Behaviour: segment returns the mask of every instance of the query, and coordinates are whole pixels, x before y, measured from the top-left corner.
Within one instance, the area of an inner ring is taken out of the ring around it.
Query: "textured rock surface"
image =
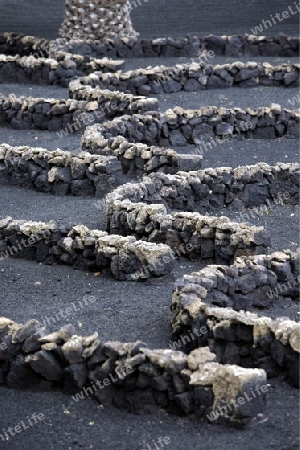
[[[0,167],[2,174],[8,175],[9,181],[24,186],[34,188],[39,191],[60,195],[91,196],[102,197],[123,181],[123,173],[121,165],[115,156],[101,156],[91,155],[86,152],[82,152],[75,156],[68,152],[60,150],[51,152],[44,149],[25,147],[10,147],[7,143],[0,146]]]
[[[130,16],[130,12],[132,8],[129,0],[95,0],[87,2],[83,0],[66,0],[65,5],[65,19],[60,30],[60,35],[68,39],[99,39],[105,37],[113,37],[124,36],[133,38],[139,35],[133,29]]]
[[[91,195],[102,197],[124,182],[152,172],[160,171],[166,173],[175,173],[182,168],[201,168],[202,156],[186,157],[186,155],[177,154],[174,150],[151,147],[141,144],[130,144],[126,142],[114,151],[102,152],[102,155],[92,155],[87,152],[80,152],[75,156],[71,153],[61,150],[51,151],[34,147],[12,147],[6,144],[0,145],[0,169],[3,175],[8,175],[7,181],[28,187],[34,188],[39,191],[60,195],[69,195],[82,196]]]
[[[195,172],[179,172],[175,175],[168,175],[161,173],[153,173],[148,177],[144,177],[140,183],[129,183],[118,188],[106,196],[106,219],[108,231],[125,235],[132,234],[137,237],[156,242],[163,242],[171,246],[174,251],[194,257],[207,258],[219,258],[226,261],[232,260],[237,249],[248,249],[257,254],[270,244],[268,235],[262,227],[253,227],[243,223],[232,222],[225,217],[208,217],[192,211],[211,212],[225,206],[237,210],[273,202],[282,201],[293,204],[298,203],[298,164],[279,164],[273,167],[265,164],[258,164],[253,166],[241,167],[235,169],[227,168],[211,169]],[[253,195],[248,195],[250,187]]]

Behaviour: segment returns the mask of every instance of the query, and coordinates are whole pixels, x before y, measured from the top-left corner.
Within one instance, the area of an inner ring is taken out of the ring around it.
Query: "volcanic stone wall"
[[[11,55],[27,56],[32,55],[44,57],[50,56],[56,58],[57,52],[72,53],[97,57],[121,58],[144,57],[198,57],[207,60],[207,52],[211,51],[218,55],[224,55],[232,57],[245,56],[274,56],[297,57],[299,52],[299,36],[292,37],[279,33],[276,37],[247,35],[241,36],[221,36],[211,35],[202,37],[190,36],[179,38],[134,39],[126,37],[110,38],[105,37],[100,40],[80,39],[75,34],[73,40],[61,39],[49,41],[31,36],[25,36],[13,32],[0,34],[0,53]]]
[[[124,61],[113,61],[106,58],[100,59],[95,59],[78,55],[61,53],[56,55],[56,59],[45,58],[30,56],[23,56],[25,57],[0,55],[0,83],[19,83],[24,84],[28,83],[35,84],[52,84],[67,87],[70,81],[76,77],[91,73],[97,71],[113,73],[121,67]]]
[[[262,63],[250,62],[245,63],[237,62],[230,64],[219,65],[215,66],[204,63],[193,62],[192,64],[184,64],[171,67],[163,66],[113,74],[98,73],[73,81],[74,95],[80,85],[90,85],[93,87],[99,86],[103,89],[119,90],[136,95],[147,95],[165,93],[169,94],[183,90],[188,91],[195,91],[209,89],[236,87],[248,88],[260,85],[265,86],[295,86],[299,85],[299,64],[282,64],[277,66],[273,66],[266,62]]]
[[[79,101],[71,99],[64,100],[24,97],[17,98],[13,95],[10,95],[6,98],[0,98],[0,124],[9,124],[16,129],[40,129],[54,131],[66,128],[65,133],[61,136],[65,136],[71,132],[78,131],[81,127],[89,125],[98,121],[102,121],[106,118],[111,118],[125,114],[133,114],[139,112],[155,110],[159,107],[156,99],[147,99],[117,92],[103,91],[97,101]]]
[[[58,51],[99,57],[106,56],[111,58],[155,57],[197,57],[202,50],[212,51],[218,55],[225,55],[231,57],[247,56],[251,57],[264,56],[274,56],[297,57],[299,53],[299,36],[292,37],[281,33],[273,37],[269,36],[240,35],[228,36],[209,35],[201,37],[189,36],[175,39],[170,37],[151,39],[135,39],[126,37],[110,38],[105,37],[97,41],[89,37],[83,40],[77,39],[75,35],[73,40],[61,39],[49,41],[31,36],[20,35],[14,32],[0,34],[0,53],[24,56],[39,54],[45,57],[52,56]]]
[[[196,155],[180,154],[173,150],[139,143],[131,143],[125,138],[118,136],[114,141],[111,146],[107,146],[102,148],[98,146],[100,136],[97,130],[96,131],[91,127],[87,127],[86,131],[83,136],[82,143],[82,147],[88,150],[91,154],[102,155],[109,155],[117,157],[122,165],[124,172],[131,176],[133,174],[139,177],[145,174],[158,171],[171,174],[180,171],[199,170],[203,159],[202,155]]]
[[[168,245],[178,254],[187,256],[193,259],[199,258],[203,260],[207,259],[227,263],[233,259],[236,252],[242,249],[246,249],[251,253],[262,253],[270,244],[270,237],[263,227],[257,227],[230,221],[227,217],[204,216],[200,214],[183,212],[167,214],[164,205],[146,205],[142,203],[133,203],[126,201],[121,203],[117,201],[114,206],[114,213],[107,221],[107,230],[122,235],[134,235],[138,239],[142,239],[151,242],[162,242]],[[106,210],[110,210],[110,204],[106,200]]]
[[[299,37],[290,37],[280,33],[274,37],[246,35],[240,36],[235,35],[231,36],[222,36],[212,35],[200,37],[194,36],[189,36],[181,38],[176,38],[168,37],[152,39],[133,39],[123,38],[113,39],[105,38],[100,41],[88,40],[83,41],[78,40],[64,41],[59,40],[53,41],[57,49],[72,53],[81,54],[89,54],[98,57],[104,55],[111,57],[129,58],[138,57],[142,58],[149,57],[197,57],[203,50],[212,51],[216,54],[231,57],[247,56],[251,57],[264,56],[286,56],[297,57],[299,50]]]
[[[159,407],[169,412],[213,420],[219,416],[222,421],[245,425],[262,418],[266,406],[267,384],[265,371],[258,369],[243,369],[234,365],[221,365],[215,362],[215,355],[206,348],[196,350],[188,356],[179,351],[165,350],[151,350],[142,342],[129,343],[111,342],[103,342],[97,333],[84,337],[77,335],[75,327],[70,324],[51,334],[36,320],[30,320],[24,324],[17,324],[3,317],[0,320],[0,384],[13,388],[61,388],[75,398],[93,397],[103,405],[113,404],[133,412],[154,412]],[[215,411],[223,414],[210,414]]]
[[[268,200],[273,201],[279,193],[285,193],[285,203],[298,204],[299,168],[299,163],[279,163],[273,167],[265,163],[259,163],[255,165],[233,168],[210,168],[194,172],[180,172],[174,175],[159,173],[151,174],[139,183],[127,184],[118,188],[107,196],[108,207],[107,214],[108,221],[114,211],[114,205],[124,201],[128,203],[142,202],[146,204],[161,203],[171,210],[193,211],[198,210],[207,210],[212,212],[216,208],[230,207],[235,210],[246,207],[251,207],[263,204]]]
[[[12,147],[4,143],[0,147],[0,170],[3,175],[9,175],[8,180],[20,185],[56,195],[68,195],[83,196],[90,195],[98,197],[102,197],[124,182],[150,172],[161,171],[167,173],[175,173],[192,161],[195,167],[198,160],[198,167],[201,167],[201,157],[191,159],[185,155],[178,154],[173,150],[168,150],[136,144],[123,149],[123,153],[115,151],[115,156],[109,155],[92,155],[87,152],[82,152],[77,155],[73,155],[69,152],[59,150],[51,151],[34,147]],[[130,176],[125,178],[122,174]]]
[[[0,220],[0,261],[5,258],[16,256],[49,264],[57,263],[70,265],[79,270],[107,271],[119,280],[137,281],[154,276],[159,276],[167,274],[172,270],[175,255],[168,246],[161,244],[155,244],[137,240],[133,237],[124,237],[110,234],[97,230],[89,230],[86,226],[80,225],[71,227],[59,226],[54,222],[47,223],[37,222],[27,222],[23,220],[14,220],[10,217]]]
[[[106,196],[106,222],[108,231],[124,235],[130,234],[154,242],[163,242],[179,253],[203,259],[216,258],[227,262],[232,260],[237,250],[246,248],[252,252],[257,253],[271,244],[269,238],[263,227],[253,227],[243,223],[232,222],[225,217],[212,217],[204,216],[194,211],[211,211],[226,206],[235,209],[265,204],[267,200],[274,201],[278,194],[285,194],[284,201],[293,204],[298,203],[299,164],[279,164],[273,167],[262,163],[252,166],[240,167],[236,169],[227,168],[211,169],[195,172],[180,172],[175,175],[168,175],[161,173],[150,174],[139,183],[127,183]],[[174,212],[177,210],[194,212]]]
[[[25,56],[36,55],[37,57],[41,56],[47,58],[49,55],[49,49],[50,41],[32,36],[28,36],[14,32],[7,32],[0,34],[0,54]]]
[[[205,289],[195,286],[191,283],[174,291],[172,299],[172,317],[171,322],[173,335],[176,340],[173,348],[180,348],[186,351],[209,345],[210,350],[216,353],[218,362],[224,364],[236,364],[242,367],[254,367],[264,369],[269,378],[284,373],[288,376],[289,381],[294,387],[299,387],[300,324],[286,318],[273,319],[266,317],[259,317],[255,314],[242,311],[237,312],[228,308],[212,307],[203,302],[200,296],[205,296]]]
[[[184,276],[176,281],[176,287],[173,293],[174,297],[179,296],[189,301],[195,295],[207,304],[223,307],[233,308],[235,310],[253,310],[253,308],[267,308],[273,304],[286,298],[299,299],[299,286],[300,282],[299,271],[299,253],[293,252],[287,250],[282,252],[276,252],[270,255],[258,255],[238,256],[232,265],[208,265],[201,270]]]
[[[3,175],[9,175],[9,180],[22,186],[33,188],[39,191],[59,195],[91,196],[102,197],[124,181],[122,176],[123,172],[120,162],[114,156],[96,156],[83,152],[75,156],[69,152],[58,150],[52,152],[41,148],[19,147],[12,147],[3,143],[0,147],[0,170]]]
[[[299,121],[300,115],[297,110],[293,111],[287,110],[276,104],[272,103],[270,107],[263,107],[256,110],[236,108],[219,108],[212,106],[207,106],[197,110],[185,110],[179,107],[168,110],[164,113],[136,114],[116,118],[111,122],[86,128],[82,141],[84,150],[94,153],[117,146],[119,141],[115,139],[121,135],[131,143],[143,143],[149,145],[168,147],[185,146],[190,144],[203,146],[205,150],[218,145],[219,139],[225,139],[240,135],[250,139],[273,139],[285,136],[291,138],[299,137]]]
[[[95,0],[88,2],[81,0],[65,0],[65,19],[60,29],[59,34],[68,39],[89,39],[93,40],[100,39],[104,37],[113,37],[124,36],[130,38],[139,35],[133,29],[130,16],[130,12],[132,8],[129,0]]]

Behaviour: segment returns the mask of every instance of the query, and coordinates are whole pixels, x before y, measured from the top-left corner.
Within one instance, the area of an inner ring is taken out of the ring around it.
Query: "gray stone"
[[[179,131],[181,130],[175,130],[170,133],[169,139],[173,147],[179,146],[185,146],[187,143],[187,141],[183,134]]]
[[[138,87],[138,95],[149,96],[151,94],[152,90],[150,86],[148,85],[143,85]]]
[[[206,137],[209,136],[214,136],[213,127],[207,124],[200,124],[193,129],[192,139],[194,144],[197,145],[201,144]]]
[[[27,322],[20,328],[15,332],[12,338],[12,343],[22,343],[33,334],[34,334],[39,331],[40,331],[41,327],[40,323],[37,320],[33,319]]]
[[[78,336],[74,335],[71,339],[66,342],[61,348],[62,351],[67,361],[72,364],[82,363],[84,361],[83,354],[83,349],[82,338]]]
[[[217,135],[226,136],[230,136],[232,135],[234,130],[233,126],[226,122],[221,122],[223,123],[218,124],[216,128],[216,131]]]
[[[202,159],[203,159],[202,155],[193,155],[181,154],[177,154],[178,158],[177,162],[178,164],[178,170],[186,172],[191,171],[196,171],[201,169]]]
[[[203,89],[202,85],[196,80],[196,79],[192,78],[186,81],[184,85],[184,90],[189,91],[196,91],[200,89]]]
[[[163,86],[164,92],[168,94],[177,92],[181,90],[182,88],[181,84],[180,83],[176,81],[171,78],[167,81],[168,82],[163,83]]]
[[[52,183],[56,181],[61,181],[64,183],[71,183],[72,179],[71,171],[70,168],[66,167],[52,167],[48,173],[48,183]]]
[[[30,366],[35,372],[40,374],[48,380],[53,381],[61,381],[63,377],[63,370],[58,361],[53,354],[47,351],[42,350],[32,355],[27,355],[25,358],[25,362],[30,365]]]

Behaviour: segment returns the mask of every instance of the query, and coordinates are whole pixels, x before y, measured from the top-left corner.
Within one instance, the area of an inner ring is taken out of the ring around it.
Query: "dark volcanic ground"
[[[268,421],[244,430],[238,430],[169,415],[158,411],[155,415],[137,416],[111,408],[102,408],[88,398],[76,404],[70,396],[59,393],[39,393],[21,392],[0,388],[0,431],[16,425],[34,412],[44,413],[45,420],[5,442],[0,438],[0,449],[49,450],[155,450],[154,444],[160,436],[171,438],[170,450],[241,450],[295,450],[299,448],[298,431],[298,391],[289,386],[282,380],[270,380],[268,415]],[[150,280],[144,283],[120,283],[111,278],[73,270],[66,266],[46,266],[20,259],[10,259],[0,262],[0,314],[20,322],[35,318],[43,322],[81,300],[86,295],[94,295],[98,300],[91,305],[53,323],[50,330],[69,322],[78,327],[78,333],[87,334],[97,330],[105,340],[133,341],[141,338],[152,348],[169,347],[169,307],[174,278],[201,268],[200,262],[190,262],[182,258],[177,261],[173,275],[160,280]],[[140,0],[142,6],[133,10],[133,20],[136,27],[145,36],[183,35],[187,32],[205,34],[213,32],[219,34],[250,33],[249,29],[268,17],[284,10],[294,2],[252,0],[245,2],[233,0],[228,4],[215,0],[206,3],[198,0]],[[55,220],[60,223],[82,223],[92,228],[104,228],[104,213],[96,207],[94,198],[56,197],[6,184],[6,180],[0,178],[0,218],[9,215],[15,218],[46,221]],[[233,89],[159,96],[161,111],[177,105],[189,108],[197,108],[207,105],[251,107],[268,106],[273,102],[292,109],[290,101],[298,93],[297,89],[271,88]],[[251,164],[262,161],[273,164],[279,161],[290,162],[299,161],[299,141],[284,139],[274,141],[234,139],[204,154],[203,167],[232,166]],[[44,37],[56,37],[63,11],[63,0],[8,0],[0,0],[0,32],[17,30]],[[266,226],[272,237],[272,251],[287,248],[295,249],[299,244],[298,226],[299,207],[277,206],[267,215],[254,217],[253,223]],[[33,130],[16,131],[4,126],[0,130],[0,141],[15,145],[28,145],[54,149],[59,148],[76,152],[80,150],[80,134],[73,134],[62,140],[56,133]],[[63,98],[68,95],[67,90],[51,86],[30,86],[0,85],[0,93],[8,94]],[[258,313],[273,316],[287,316],[296,321],[299,316],[298,304],[278,301],[270,310]],[[126,61],[125,68],[130,69],[152,65],[181,63],[182,59],[157,59]],[[296,35],[298,16],[294,16],[265,31],[267,35],[281,31]],[[283,62],[283,58],[264,58],[274,64]],[[224,58],[216,58],[214,63],[229,62]],[[190,152],[190,147],[179,151]]]

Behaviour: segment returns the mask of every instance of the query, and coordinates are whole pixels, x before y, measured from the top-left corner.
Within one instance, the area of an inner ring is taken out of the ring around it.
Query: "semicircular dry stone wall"
[[[31,56],[9,56],[0,54],[0,83],[20,83],[24,84],[31,83],[31,84],[60,85],[64,87],[68,86],[70,81],[77,77],[98,71],[111,73],[116,71],[122,67],[124,61],[114,61],[107,58],[99,59],[64,53],[58,53],[55,59]]]
[[[206,150],[218,145],[220,141],[241,135],[248,139],[273,139],[281,137],[294,138],[299,137],[299,125],[300,113],[296,110],[287,110],[276,104],[272,103],[270,107],[262,107],[257,110],[234,108],[218,108],[214,106],[207,106],[197,110],[184,110],[178,106],[163,113],[135,114],[119,117],[107,123],[96,124],[86,128],[82,140],[83,149],[92,153],[101,153],[103,149],[106,153],[110,148],[115,148],[122,143],[121,136],[131,143],[143,143],[149,145],[168,147],[192,145],[202,146]],[[212,139],[213,143],[208,144]]]
[[[218,55],[225,55],[231,57],[247,56],[251,57],[262,56],[269,56],[298,57],[299,47],[299,36],[288,36],[283,33],[279,33],[275,36],[262,36],[246,35],[220,36],[211,34],[207,36],[189,36],[177,38],[167,37],[151,39],[147,38],[140,39],[136,38],[120,37],[115,39],[105,37],[100,40],[60,39],[49,41],[31,36],[26,36],[13,32],[0,34],[0,53],[15,55],[28,56],[35,53],[47,56],[54,54],[58,51],[100,57],[104,56],[124,58],[145,57],[194,57],[204,50],[211,51]]]
[[[74,269],[81,270],[106,271],[118,280],[139,281],[154,276],[161,276],[171,272],[175,258],[174,254],[168,245],[139,241],[132,236],[124,237],[107,233],[99,230],[90,230],[82,225],[70,226],[58,225],[54,222],[45,223],[39,222],[27,222],[23,220],[13,220],[10,216],[0,220],[0,260],[11,257],[21,257],[49,264],[57,263],[71,265]]]
[[[253,311],[254,308],[267,309],[273,304],[286,298],[299,299],[299,288],[300,280],[299,271],[300,253],[287,250],[282,252],[276,252],[269,255],[261,254],[257,255],[237,256],[232,265],[208,265],[199,271],[186,275],[176,281],[176,286],[173,292],[174,298],[182,295],[183,303],[195,295],[204,302],[213,306],[233,308],[235,310]]]
[[[168,349],[150,349],[142,342],[129,343],[113,342],[103,342],[97,332],[90,336],[78,336],[75,327],[70,324],[50,334],[37,320],[30,320],[24,324],[18,324],[6,318],[0,317],[0,384],[11,388],[62,389],[75,401],[90,397],[95,399],[103,405],[113,404],[118,407],[125,408],[131,412],[154,412],[159,408],[174,414],[187,415],[208,420],[242,425],[246,425],[261,420],[265,415],[268,386],[265,371],[260,369],[249,369],[231,365],[221,365],[216,362],[215,355],[207,348],[199,349],[189,355]],[[239,397],[245,401],[237,403]],[[223,378],[227,380],[226,384],[222,383]],[[257,395],[253,395],[254,389]]]
[[[68,52],[82,54],[90,54],[98,57],[104,55],[111,57],[130,58],[138,57],[142,58],[151,57],[195,57],[200,55],[204,52],[212,51],[217,55],[224,55],[229,57],[250,56],[248,57],[267,56],[284,56],[297,57],[299,49],[299,36],[291,37],[280,33],[276,36],[259,36],[247,35],[219,36],[215,35],[201,36],[189,36],[177,38],[167,37],[151,39],[147,38],[140,39],[124,38],[119,38],[115,39],[105,38],[100,41],[88,40],[60,40],[52,41],[56,48]]]
[[[81,86],[89,85],[93,87],[99,86],[102,89],[119,90],[136,95],[169,94],[183,90],[188,91],[195,91],[209,89],[220,89],[234,87],[240,87],[245,88],[261,86],[280,86],[291,87],[299,85],[299,64],[282,64],[277,66],[273,66],[266,62],[262,63],[250,62],[245,63],[237,62],[215,66],[204,63],[194,62],[190,64],[182,64],[171,67],[162,66],[136,70],[127,72],[119,72],[114,74],[97,72],[82,78],[73,81],[71,85],[75,95]]]
[[[118,188],[107,196],[107,221],[110,222],[116,208],[119,214],[122,208],[122,202],[133,208],[135,203],[141,202],[147,204],[160,203],[170,210],[195,211],[212,211],[217,208],[230,207],[235,210],[245,207],[251,207],[265,204],[267,200],[273,201],[279,193],[286,193],[285,203],[297,204],[299,197],[299,171],[300,165],[296,163],[279,163],[275,166],[271,166],[265,163],[259,163],[254,165],[234,168],[211,168],[198,171],[182,172],[172,175],[160,173],[154,173],[144,178],[138,183],[128,183]],[[127,208],[124,207],[124,214]]]
[[[172,349],[179,349],[189,352],[202,346],[209,346],[210,350],[216,353],[218,362],[224,364],[236,364],[242,367],[252,367],[264,369],[270,378],[284,373],[294,387],[299,387],[300,324],[283,317],[274,320],[268,317],[260,317],[253,313],[242,311],[235,311],[228,307],[218,307],[209,305],[205,301],[205,288],[195,284],[187,278],[185,286],[179,285],[173,292],[171,309],[172,313],[171,324],[174,341]]]
[[[273,167],[263,163],[252,166],[241,167],[234,169],[229,168],[209,169],[196,172],[179,172],[174,175],[155,173],[143,178],[142,182],[125,184],[106,196],[106,217],[107,231],[124,235],[132,234],[138,238],[153,242],[163,242],[179,253],[202,259],[213,258],[225,261],[231,261],[239,249],[247,249],[252,253],[263,252],[270,244],[270,239],[263,227],[256,227],[243,223],[233,222],[225,217],[209,217],[194,211],[211,212],[225,206],[234,210],[264,204],[268,201],[274,201],[281,194],[285,193],[285,202],[293,204],[298,203],[299,187],[299,164],[285,164],[281,163]]]
[[[107,91],[102,91],[97,101],[79,101],[71,99],[55,99],[24,97],[17,98],[13,94],[6,97],[0,97],[0,124],[10,125],[16,129],[39,129],[53,131],[64,129],[60,137],[65,137],[71,132],[77,131],[81,128],[99,121],[125,114],[132,114],[152,111],[158,109],[158,101],[155,99],[147,99],[144,97],[135,97],[129,94]]]

